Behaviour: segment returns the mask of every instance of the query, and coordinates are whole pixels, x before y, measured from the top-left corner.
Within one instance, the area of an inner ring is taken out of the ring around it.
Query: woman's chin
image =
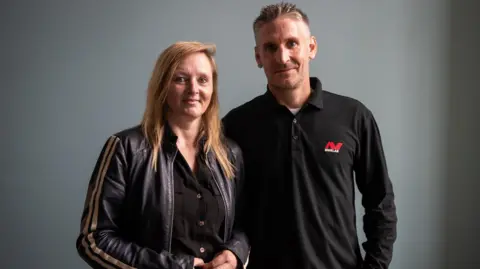
[[[183,111],[182,115],[184,118],[188,118],[192,120],[198,119],[201,118],[203,113],[197,109],[187,109]]]
[[[193,121],[194,120],[199,119],[203,116],[204,112],[201,107],[184,107],[176,110],[170,111],[170,117],[177,118],[183,120]]]

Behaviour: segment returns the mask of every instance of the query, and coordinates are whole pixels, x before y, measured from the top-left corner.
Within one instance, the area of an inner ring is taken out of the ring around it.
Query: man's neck
[[[197,141],[200,130],[201,123],[201,119],[192,119],[184,117],[179,117],[171,116],[167,118],[172,130],[178,138],[177,141],[177,146],[182,147],[195,147],[196,141]]]
[[[297,109],[302,107],[307,101],[311,93],[310,83],[299,86],[301,87],[293,89],[278,89],[274,87],[269,87],[271,92],[280,104],[285,106],[290,109]]]

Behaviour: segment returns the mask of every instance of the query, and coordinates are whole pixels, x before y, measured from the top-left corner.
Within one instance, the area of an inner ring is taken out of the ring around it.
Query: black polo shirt
[[[396,224],[397,220],[392,185],[389,178],[378,127],[370,110],[357,100],[322,90],[320,81],[316,78],[310,78],[312,93],[307,101],[296,114],[278,103],[270,91],[230,111],[223,119],[226,135],[238,143],[243,151],[245,163],[245,193],[249,197],[242,221],[246,227],[252,247],[250,257],[249,268],[305,268],[328,269],[358,269],[363,264],[367,268],[386,268],[391,261],[392,249],[396,236]],[[362,203],[365,209],[364,227],[368,241],[364,245],[367,255],[364,260],[361,256],[356,228],[355,197],[355,180],[362,194]]]

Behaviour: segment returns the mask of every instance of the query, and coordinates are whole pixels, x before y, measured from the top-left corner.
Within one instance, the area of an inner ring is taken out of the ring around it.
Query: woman
[[[234,222],[243,168],[241,152],[237,145],[222,136],[217,85],[217,73],[214,57],[216,46],[193,42],[177,42],[169,47],[159,56],[148,86],[147,104],[141,124],[117,133],[108,138],[103,147],[90,180],[81,221],[81,232],[76,243],[80,256],[93,268],[233,268],[246,267],[249,249],[248,241],[244,233]]]

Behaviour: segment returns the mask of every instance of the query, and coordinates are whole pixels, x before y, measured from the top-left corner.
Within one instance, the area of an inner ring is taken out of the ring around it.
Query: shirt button
[[[200,250],[201,253],[204,253],[205,252],[205,248],[201,247]]]
[[[204,221],[199,221],[199,225],[202,226],[204,226],[205,222],[204,224]]]
[[[294,124],[298,122],[297,121],[296,119],[293,119],[293,122]]]
[[[197,198],[200,199],[202,198],[202,196],[199,192],[199,194],[197,194]]]
[[[294,135],[296,136],[293,136],[293,139],[296,140],[298,139],[298,136]]]

